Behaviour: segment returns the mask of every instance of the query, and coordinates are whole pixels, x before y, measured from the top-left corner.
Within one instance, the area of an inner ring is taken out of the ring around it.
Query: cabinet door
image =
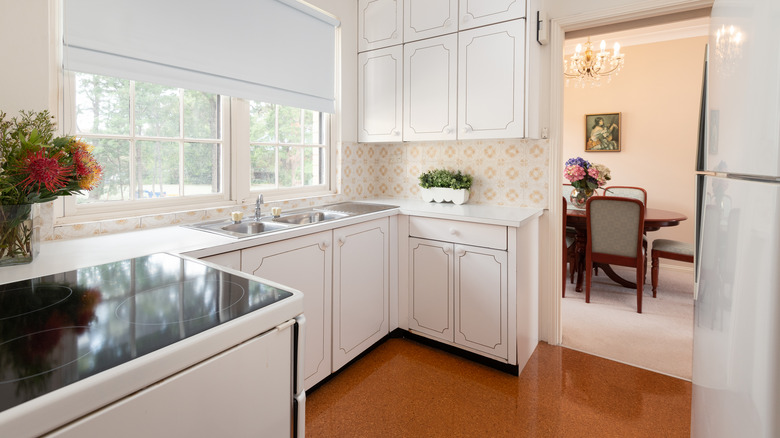
[[[409,329],[449,342],[453,342],[453,317],[454,313],[453,300],[453,245],[448,243],[421,239],[409,238]]]
[[[212,256],[202,257],[201,260],[211,262],[218,265],[223,266],[237,270],[241,270],[241,260],[240,251],[235,251],[231,252],[218,254]]]
[[[455,32],[458,30],[458,0],[404,0],[404,42],[409,42]]]
[[[389,319],[389,257],[388,218],[383,218],[334,230],[333,266],[334,270],[333,311],[333,371],[337,370],[366,349],[381,339],[388,333]]]
[[[517,20],[458,33],[459,34],[458,139],[523,137],[524,133],[525,116],[524,111],[524,20]]]
[[[331,323],[332,267],[331,231],[327,231],[242,250],[242,271],[301,291],[304,295],[304,314],[306,318],[305,330],[304,375],[305,390],[329,375],[331,371]]]
[[[404,141],[417,140],[456,140],[457,46],[457,35],[453,34],[404,45],[404,118],[403,137]]]
[[[51,438],[115,437],[120,438],[155,437],[208,437],[225,436],[227,426],[230,436],[290,436],[292,417],[292,355],[291,328],[280,331],[274,329],[103,408],[45,436]]]
[[[358,45],[359,52],[401,44],[403,35],[402,25],[403,17],[403,0],[359,0],[358,7],[358,30],[359,34]]]
[[[507,253],[503,251],[460,245],[455,245],[454,250],[455,272],[455,331],[454,335],[455,343],[505,359],[508,357],[508,349],[507,258]]]
[[[370,51],[359,54],[358,115],[359,142],[402,142],[402,117],[403,75],[402,62],[403,54],[402,45],[388,48]]]
[[[459,14],[460,18],[459,29],[463,30],[496,23],[525,17],[525,10],[526,4],[525,0],[460,0]]]

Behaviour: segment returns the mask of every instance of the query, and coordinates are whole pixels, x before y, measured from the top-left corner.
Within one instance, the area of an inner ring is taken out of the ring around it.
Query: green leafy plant
[[[468,189],[471,187],[473,180],[472,176],[462,173],[459,169],[456,173],[443,168],[441,169],[437,169],[421,174],[419,178],[419,184],[421,187],[426,189],[439,187],[441,188],[464,189]]]

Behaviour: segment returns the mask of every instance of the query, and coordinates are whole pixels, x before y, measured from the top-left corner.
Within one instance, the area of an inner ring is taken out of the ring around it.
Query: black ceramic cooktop
[[[82,379],[179,341],[290,296],[289,292],[212,268],[202,263],[167,254],[153,255],[95,266],[43,277],[0,285],[0,411],[4,410]]]

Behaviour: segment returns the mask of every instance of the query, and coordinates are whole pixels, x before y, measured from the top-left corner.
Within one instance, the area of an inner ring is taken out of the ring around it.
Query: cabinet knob
[[[443,247],[443,252],[448,255],[450,254],[452,250],[451,249],[450,247],[445,247],[444,249]]]
[[[446,19],[444,23],[443,23],[445,28],[448,28],[452,26],[452,24],[453,24],[451,19]]]
[[[339,245],[339,246],[343,246],[345,243],[345,239],[343,237],[339,237],[337,240],[337,241]]]
[[[319,244],[321,250],[325,250],[329,246],[329,242],[325,241],[324,241]]]
[[[467,14],[462,17],[462,22],[466,23],[466,22],[470,21],[470,14]]]
[[[453,129],[448,127],[444,129],[444,133],[447,134],[451,134],[453,131]]]
[[[462,133],[469,133],[471,131],[471,127],[470,126],[466,126],[462,128]]]
[[[456,228],[450,228],[449,231],[450,234],[456,236],[460,233],[459,232]]]
[[[397,130],[394,130],[390,133],[394,136],[399,136],[400,134],[401,133]]]

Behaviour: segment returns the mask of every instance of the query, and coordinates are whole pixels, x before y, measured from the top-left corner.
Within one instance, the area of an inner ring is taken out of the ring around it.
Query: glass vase
[[[21,205],[0,205],[0,266],[5,266],[31,263],[39,252],[39,237],[35,222],[33,204],[23,204]]]
[[[590,197],[594,195],[594,190],[590,189],[586,189],[574,188],[570,194],[570,198],[571,204],[577,208],[585,209],[587,201]]]

